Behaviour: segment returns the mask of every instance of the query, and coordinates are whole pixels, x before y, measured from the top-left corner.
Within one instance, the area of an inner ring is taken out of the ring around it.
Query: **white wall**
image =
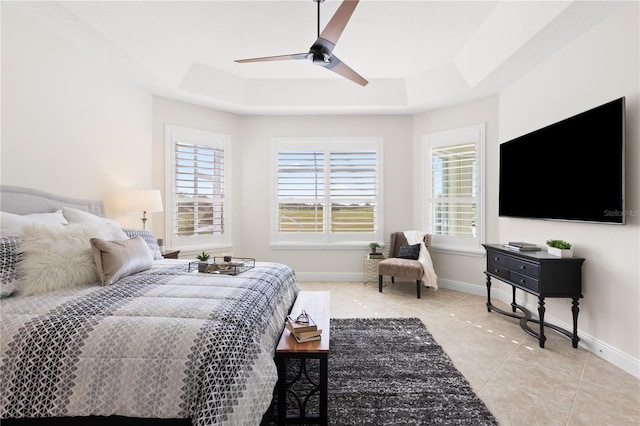
[[[31,187],[67,196],[113,200],[107,204],[108,214],[121,220],[124,225],[140,225],[138,217],[118,211],[119,207],[111,196],[127,189],[148,189],[151,184],[151,114],[152,97],[149,93],[118,77],[61,39],[38,26],[4,3],[2,9],[2,81],[1,184]]]
[[[605,21],[592,29],[505,90],[500,93],[499,107],[500,113],[499,138],[502,142],[622,96],[626,96],[626,200],[629,213],[626,226],[541,221],[537,220],[499,219],[499,241],[522,240],[542,244],[549,238],[558,238],[573,242],[575,255],[586,258],[583,268],[583,295],[580,304],[579,327],[582,340],[596,353],[639,376],[638,363],[640,356],[640,270],[640,169],[639,28],[638,23],[639,3],[631,2]],[[570,303],[566,300],[548,300],[547,313],[571,325]],[[497,146],[491,152],[495,162]],[[535,306],[537,301],[530,297],[529,302]],[[570,176],[561,178],[572,184]],[[493,190],[497,190],[495,180]]]

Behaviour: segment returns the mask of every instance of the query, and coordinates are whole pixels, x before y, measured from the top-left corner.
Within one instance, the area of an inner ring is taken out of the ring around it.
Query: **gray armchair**
[[[393,284],[395,281],[395,277],[405,278],[406,279],[415,280],[416,286],[417,298],[420,298],[422,279],[424,272],[422,264],[417,260],[397,257],[402,246],[407,246],[408,243],[403,232],[391,232],[388,258],[378,263],[379,292],[382,292],[383,280],[383,276],[390,276]],[[427,249],[430,250],[431,246],[431,234],[425,234],[423,240]]]

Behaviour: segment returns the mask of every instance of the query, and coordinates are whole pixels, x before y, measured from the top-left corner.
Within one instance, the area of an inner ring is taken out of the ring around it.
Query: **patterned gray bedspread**
[[[194,425],[229,424],[258,424],[270,404],[277,375],[273,357],[284,319],[299,290],[293,271],[285,265],[270,263],[256,263],[256,267],[238,276],[225,276],[188,272],[184,261],[160,260],[151,270],[128,277],[109,287],[84,287],[28,297],[12,297],[1,300],[0,389],[0,418],[87,416],[91,415],[166,418],[191,418]]]

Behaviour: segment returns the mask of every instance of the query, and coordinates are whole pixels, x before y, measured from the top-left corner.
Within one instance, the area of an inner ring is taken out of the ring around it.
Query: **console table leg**
[[[486,273],[486,278],[487,296],[487,300],[486,304],[488,312],[491,312],[491,305],[492,307],[491,300],[491,295],[490,297],[491,291],[491,277],[487,274]]]
[[[512,286],[512,301],[511,305],[512,309],[512,312],[516,313],[516,305],[517,307],[516,300],[516,287],[514,286]]]
[[[579,299],[577,298],[573,298],[572,301],[573,326],[572,344],[573,348],[577,348],[579,340],[577,332],[577,323],[579,311]]]
[[[544,324],[545,306],[544,297],[539,297],[539,303],[538,307],[539,317],[539,323],[540,327],[539,336],[539,344],[540,348],[544,348],[544,343],[545,345],[546,338],[544,334]]]

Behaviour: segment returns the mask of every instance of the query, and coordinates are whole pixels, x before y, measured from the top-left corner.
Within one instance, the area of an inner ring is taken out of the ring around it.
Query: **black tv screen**
[[[625,153],[625,97],[615,100],[504,143],[500,145],[499,192],[499,215],[503,217],[532,218],[617,224],[625,224],[625,186],[624,175]]]

